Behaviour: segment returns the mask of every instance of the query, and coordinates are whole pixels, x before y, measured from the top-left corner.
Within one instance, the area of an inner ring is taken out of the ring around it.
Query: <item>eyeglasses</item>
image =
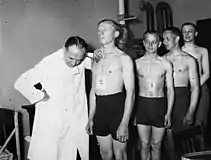
[[[187,30],[189,31],[184,31],[181,33],[186,34],[193,33],[195,31],[191,30]]]

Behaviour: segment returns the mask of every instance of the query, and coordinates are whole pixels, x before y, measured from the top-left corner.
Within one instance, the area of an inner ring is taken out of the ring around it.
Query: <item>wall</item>
[[[180,27],[184,22],[195,22],[195,24],[197,20],[211,18],[211,9],[210,11],[211,1],[209,0],[168,0],[172,8],[174,16],[173,15],[174,20],[174,24]]]

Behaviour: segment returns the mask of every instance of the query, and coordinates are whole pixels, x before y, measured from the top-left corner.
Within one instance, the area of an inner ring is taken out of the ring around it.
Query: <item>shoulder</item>
[[[184,53],[182,54],[183,58],[187,64],[193,67],[194,66],[197,64],[196,59],[191,55],[186,52],[182,52]]]
[[[135,60],[135,64],[136,66],[140,66],[144,64],[145,58],[144,56],[141,57]]]
[[[162,56],[161,57],[165,59],[168,59],[169,57],[169,52],[167,53]]]
[[[195,59],[192,55],[187,52],[182,50],[180,54],[179,53],[179,57],[183,60],[187,61],[193,59]]]
[[[159,57],[160,62],[166,67],[168,68],[172,68],[172,63],[170,61],[163,57]]]
[[[44,57],[37,63],[36,68],[37,66],[40,67],[48,67],[55,66],[56,62],[58,64],[59,61],[61,61],[63,54],[63,50],[61,49]]]
[[[57,50],[57,51],[50,54],[46,56],[41,60],[43,61],[50,61],[62,59],[63,57],[64,52],[63,49],[61,49]]]
[[[125,52],[121,52],[119,53],[118,54],[118,55],[122,61],[128,61],[132,62],[132,58],[127,54]]]
[[[120,60],[121,66],[123,66],[124,68],[127,67],[125,68],[129,67],[133,67],[134,64],[132,58],[128,55],[126,53],[122,52],[123,53],[118,53],[118,56]]]
[[[196,46],[196,48],[199,54],[200,53],[203,57],[204,54],[208,54],[208,50],[206,48],[202,47]]]

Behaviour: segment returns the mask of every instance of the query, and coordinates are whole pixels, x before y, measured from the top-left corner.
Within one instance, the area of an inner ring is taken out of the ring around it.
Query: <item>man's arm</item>
[[[187,114],[189,114],[193,116],[194,113],[198,102],[199,93],[200,91],[200,87],[198,86],[200,86],[197,67],[197,63],[194,58],[190,57],[188,61],[189,69],[189,79],[191,90],[190,104],[189,109]]]
[[[206,83],[206,82],[209,78],[210,74],[209,61],[208,53],[207,49],[203,48],[202,55],[202,74],[200,80],[200,82],[201,86]]]
[[[135,85],[134,72],[134,68],[132,59],[128,56],[122,56],[123,75],[124,87],[125,85],[126,93],[125,105],[123,117],[121,123],[122,124],[128,125],[129,123],[130,118],[134,103],[135,95]]]
[[[92,74],[92,83],[91,90],[89,96],[89,102],[90,106],[88,107],[90,107],[89,112],[89,121],[93,121],[94,115],[95,115],[96,107],[96,101],[95,86],[95,81],[96,81],[95,77],[95,73],[93,71]]]
[[[173,67],[171,63],[169,62],[167,62],[166,65],[166,79],[167,95],[167,100],[168,104],[167,109],[167,115],[171,115],[174,101],[174,90],[173,75]]]
[[[22,74],[16,81],[14,85],[14,88],[17,90],[33,104],[39,101],[44,97],[44,93],[40,90],[36,89],[34,85],[35,85],[41,82],[44,75],[43,70],[41,66],[43,64],[38,64],[38,65]]]

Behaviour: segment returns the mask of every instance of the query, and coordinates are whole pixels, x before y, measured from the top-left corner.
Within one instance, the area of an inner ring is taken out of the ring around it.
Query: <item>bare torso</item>
[[[93,75],[93,79],[95,87],[95,93],[98,95],[108,95],[117,93],[122,91],[124,82],[123,80],[122,69],[122,64],[123,66],[121,59],[122,56],[126,56],[125,53],[121,52],[119,53],[114,53],[108,54],[97,63],[94,64],[92,69]]]
[[[192,56],[197,60],[200,77],[202,74],[202,70],[203,72],[202,65],[202,59],[203,53],[205,50],[204,48],[200,47],[199,47],[195,45],[193,49],[193,47],[191,48],[185,48],[187,47],[183,46],[182,50],[186,52]]]
[[[176,87],[188,87],[189,85],[189,59],[193,57],[190,57],[187,53],[183,52],[180,52],[182,53],[176,55],[172,54],[168,54],[164,56],[167,59],[172,63],[173,67],[173,71],[174,85]]]
[[[139,96],[146,97],[163,97],[164,95],[164,90],[165,80],[166,70],[165,66],[166,60],[160,57],[158,57],[152,60],[144,58],[146,57],[144,56],[136,60],[137,73],[139,86]]]

